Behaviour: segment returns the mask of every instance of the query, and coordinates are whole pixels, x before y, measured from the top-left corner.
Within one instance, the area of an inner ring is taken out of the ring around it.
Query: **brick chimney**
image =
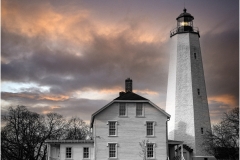
[[[132,92],[132,80],[129,78],[128,77],[125,81],[125,92],[127,93],[128,92]]]

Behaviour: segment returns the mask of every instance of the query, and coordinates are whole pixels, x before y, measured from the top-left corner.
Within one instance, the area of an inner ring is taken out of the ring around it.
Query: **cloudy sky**
[[[84,0],[69,1],[61,0],[44,1],[20,0],[2,0],[1,9],[1,30],[1,111],[3,115],[9,106],[25,105],[32,111],[40,113],[57,112],[67,117],[78,116],[89,123],[91,114],[118,96],[119,92],[124,90],[124,80],[129,77],[133,80],[134,92],[147,98],[165,110],[170,44],[169,32],[176,27],[176,17],[183,12],[184,0],[177,1],[173,0],[113,0],[94,0],[90,1]],[[239,75],[239,0],[214,0],[185,0],[185,6],[188,12],[194,16],[194,26],[200,28],[200,40],[210,112],[212,124],[218,123],[223,113],[238,105]]]

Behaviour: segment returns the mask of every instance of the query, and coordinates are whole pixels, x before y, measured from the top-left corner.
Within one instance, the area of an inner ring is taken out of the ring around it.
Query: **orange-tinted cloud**
[[[54,106],[43,107],[43,110],[41,112],[44,114],[52,113],[53,112],[57,109],[62,108],[60,106],[52,105]]]
[[[237,97],[229,94],[222,94],[224,95],[212,96],[208,97],[209,103],[210,114],[212,125],[214,125],[218,123],[223,119],[221,118],[225,115],[223,114],[226,113],[230,111],[238,105],[238,101]]]
[[[236,97],[232,95],[227,94],[223,94],[225,95],[213,96],[209,97],[208,99],[210,102],[211,104],[211,101],[214,102],[222,103],[226,105],[232,106],[236,106],[238,102],[237,101]]]
[[[77,14],[75,13],[71,15],[62,14],[55,11],[53,9],[48,3],[42,3],[38,5],[29,6],[24,6],[17,3],[11,3],[3,0],[2,7],[2,27],[11,32],[22,34],[29,37],[40,36],[45,36],[51,40],[55,40],[63,38],[67,38],[69,40],[73,38],[73,35],[78,35],[82,41],[88,41],[89,38],[87,30],[87,26],[83,28],[83,26],[81,22],[86,20],[88,17],[88,12],[85,10],[80,10]],[[75,25],[76,21],[80,22],[79,27],[76,34],[76,28],[71,27]],[[33,11],[35,12],[30,12]]]
[[[133,91],[141,94],[145,94],[155,96],[160,94],[158,92],[147,89],[145,90],[135,90]]]
[[[51,7],[48,3],[42,3],[39,5],[28,6],[21,5],[17,3],[11,3],[3,0],[2,7],[2,28],[14,33],[21,34],[30,37],[36,37],[40,36],[44,37],[50,41],[58,41],[63,39],[74,44],[85,44],[93,41],[95,35],[102,36],[110,38],[114,38],[120,36],[124,36],[128,38],[130,43],[153,43],[157,41],[165,41],[167,37],[161,37],[155,33],[151,32],[151,27],[145,23],[132,19],[131,21],[127,20],[117,23],[104,22],[94,18],[89,10],[84,9],[80,9],[76,12],[68,13],[62,12],[58,12]],[[136,24],[132,25],[133,22],[136,21]]]
[[[43,100],[58,101],[64,101],[70,98],[68,97],[70,96],[60,95],[40,95],[40,97],[36,100]]]
[[[46,94],[40,93],[42,94],[34,93],[15,93],[3,92],[2,94],[2,98],[5,99],[9,98],[7,97],[24,98],[28,99],[41,100],[56,101],[64,101],[69,99],[69,96],[61,95]]]

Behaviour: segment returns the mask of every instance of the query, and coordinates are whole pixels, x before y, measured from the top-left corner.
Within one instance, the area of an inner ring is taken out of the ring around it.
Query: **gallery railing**
[[[192,30],[188,31],[190,30],[186,31],[185,32],[184,27],[178,27],[180,28],[176,28],[170,31],[170,37],[171,37],[177,34],[178,33],[189,33],[187,32],[193,33],[197,33],[199,36],[200,38],[200,32],[198,28],[199,27],[192,27]]]

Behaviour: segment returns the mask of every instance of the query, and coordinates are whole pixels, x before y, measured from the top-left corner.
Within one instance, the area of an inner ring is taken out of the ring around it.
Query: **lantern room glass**
[[[193,20],[192,22],[193,18],[191,17],[180,17],[182,18],[178,18],[177,21],[177,25],[178,31],[182,32],[189,31],[193,31]]]

